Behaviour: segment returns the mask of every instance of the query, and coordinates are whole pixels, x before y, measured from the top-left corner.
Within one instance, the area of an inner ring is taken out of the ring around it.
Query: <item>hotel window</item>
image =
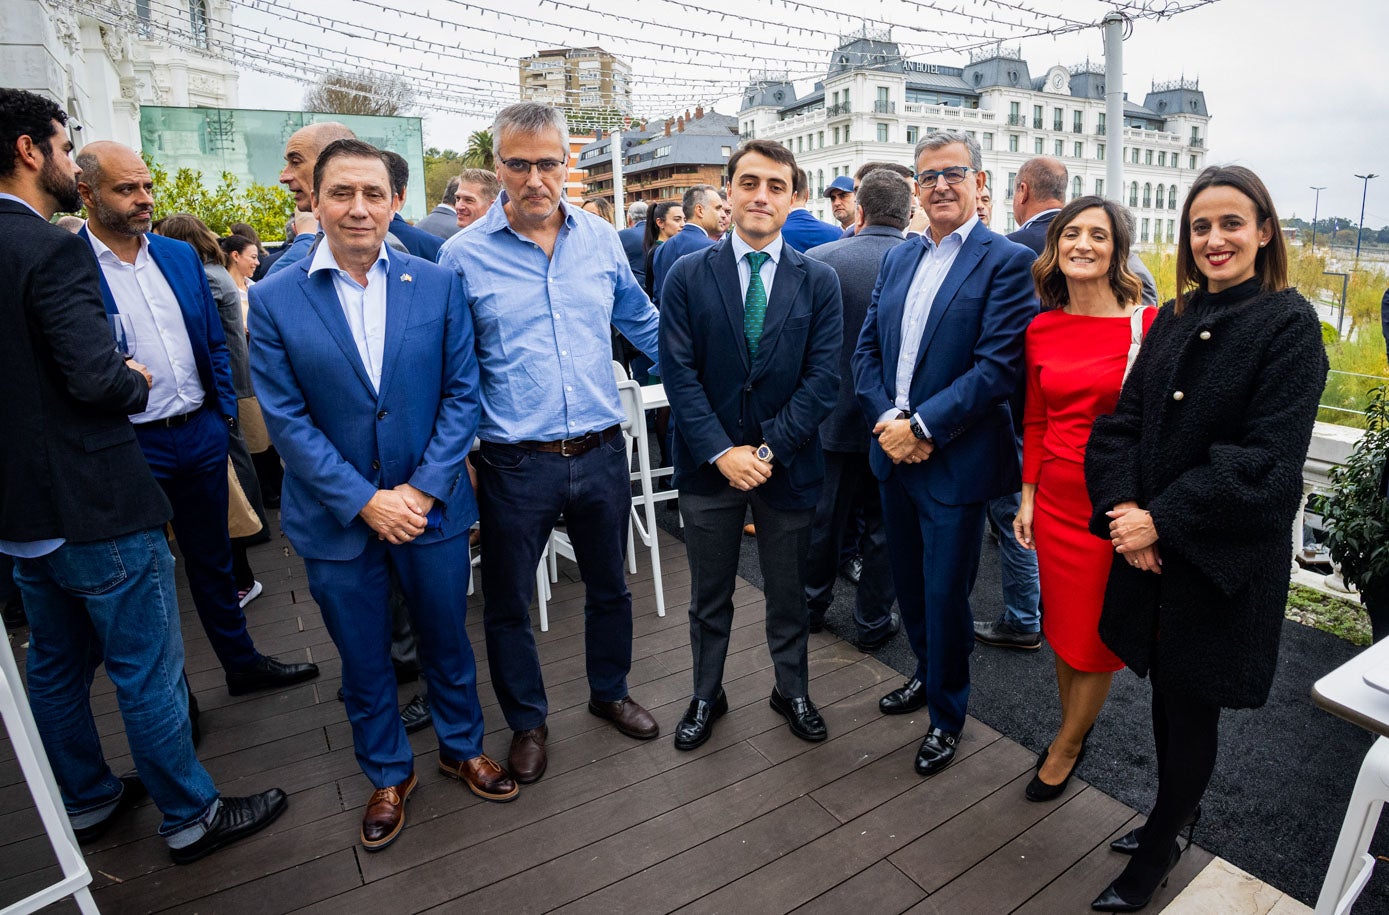
[[[1058,131],[1058,132],[1063,130],[1064,112],[1062,108],[1053,108],[1053,130]]]
[[[1097,143],[1097,161],[1104,161],[1106,157],[1106,145],[1103,143]]]
[[[152,36],[152,30],[150,4],[150,0],[136,0],[135,7],[137,19],[137,31],[140,36],[148,38]]]
[[[1153,165],[1153,150],[1149,149],[1145,151],[1145,165]]]
[[[906,127],[906,142],[914,145],[917,141],[919,137],[919,128],[913,124]]]
[[[833,141],[834,145],[838,145],[840,142],[840,128],[836,126],[833,130]]]
[[[1104,196],[1104,179],[1096,178],[1094,181],[1094,192],[1096,196]]]
[[[1081,196],[1083,192],[1082,179],[1080,176],[1074,176],[1072,183],[1072,190],[1071,199],[1073,200]]]
[[[1015,134],[1010,134],[1008,138],[1008,150],[1015,153],[1019,151],[1019,137]]]
[[[1010,200],[1014,195],[1014,189],[1015,181],[1017,176],[1016,173],[1010,172],[1007,177],[1006,196]]]
[[[1010,124],[1017,124],[1020,117],[1020,103],[1015,101],[1010,103],[1010,109],[1009,113],[1010,119]]]
[[[190,30],[193,43],[197,48],[208,48],[208,14],[206,0],[189,0],[189,10]]]
[[[1033,109],[1032,125],[1034,129],[1041,129],[1043,125],[1043,106],[1034,104]]]
[[[876,126],[876,137],[878,142],[884,143],[888,142],[888,125],[884,123],[878,123]]]
[[[1158,159],[1158,165],[1161,167],[1165,167],[1167,164],[1167,153],[1164,151],[1160,151]]]
[[[1174,227],[1175,228],[1174,220],[1169,219],[1167,222],[1167,240],[1170,244],[1175,241]]]
[[[1197,158],[1194,154],[1189,157],[1189,168],[1193,170],[1197,169]]]
[[[1044,140],[1039,137],[1034,139],[1034,153],[1040,156],[1043,152],[1043,148]]]
[[[796,137],[796,152],[799,154],[803,153],[804,151],[803,137]]]
[[[1084,152],[1084,146],[1083,142],[1075,142],[1073,145],[1073,157],[1078,159],[1083,158]]]
[[[822,149],[825,145],[825,131],[819,131],[817,135],[817,147]]]
[[[1083,133],[1083,111],[1078,110],[1073,113],[1073,133]]]
[[[994,134],[991,132],[985,132],[982,137],[982,149],[985,151],[992,151],[993,149]]]
[[[1168,208],[1173,210],[1177,209],[1177,187],[1175,184],[1168,187]]]
[[[1102,112],[1098,114],[1097,133],[1104,134],[1106,130],[1106,113]]]
[[[824,187],[824,174],[822,169],[816,171],[817,179],[817,193],[822,194]]]
[[[1143,201],[1142,206],[1145,208],[1150,208],[1152,204],[1151,200],[1152,196],[1151,192],[1152,186],[1150,183],[1145,183],[1143,187]]]
[[[1141,222],[1141,235],[1140,240],[1143,244],[1149,242],[1150,232],[1150,219],[1144,218]]]
[[[1129,201],[1129,206],[1135,209],[1138,205],[1138,186],[1137,182],[1132,182],[1130,186]]]
[[[1054,140],[1054,156],[1058,158],[1063,157],[1064,142],[1061,140]]]
[[[1131,160],[1132,164],[1139,164],[1140,158],[1140,152],[1138,148],[1131,148]]]

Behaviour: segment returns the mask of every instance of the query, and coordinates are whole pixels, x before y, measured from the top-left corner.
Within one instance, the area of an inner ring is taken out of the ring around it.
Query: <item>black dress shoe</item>
[[[865,653],[872,653],[879,650],[889,643],[901,628],[901,616],[894,610],[891,614],[889,627],[882,635],[870,640],[861,639],[856,643],[859,650]]]
[[[1182,855],[1182,849],[1174,842],[1171,848],[1166,866],[1162,869],[1143,872],[1134,869],[1138,861],[1133,861],[1091,904],[1092,910],[1110,912],[1132,912],[1141,910],[1149,904],[1156,892],[1167,884],[1171,872],[1179,862]],[[1130,870],[1136,870],[1131,876]]]
[[[810,607],[808,613],[808,632],[812,634],[823,632],[826,612],[826,608],[820,608]]]
[[[840,572],[843,577],[856,586],[860,583],[863,567],[863,557],[860,555],[856,555],[841,565]]]
[[[784,697],[775,686],[769,701],[771,708],[785,717],[793,734],[806,741],[817,742],[825,740],[827,736],[827,730],[821,715],[808,697]]]
[[[106,817],[99,821],[80,828],[74,827],[74,834],[79,843],[86,844],[99,839],[121,817],[147,795],[147,789],[137,774],[131,774],[120,778],[122,785],[122,792],[113,808]]]
[[[272,823],[287,808],[287,798],[284,792],[276,787],[259,794],[247,797],[221,797],[218,811],[211,825],[199,840],[182,848],[170,849],[170,856],[175,864],[188,864],[201,859],[224,847],[255,833]]]
[[[721,689],[717,697],[712,703],[696,698],[692,699],[688,708],[677,725],[674,738],[674,745],[677,750],[687,751],[695,749],[705,743],[712,734],[714,721],[726,713],[728,706],[725,692]]]
[[[1040,632],[1028,632],[1014,628],[1000,621],[976,621],[973,625],[976,640],[991,646],[1030,651],[1036,650],[1041,646],[1042,636]]]
[[[1109,847],[1113,850],[1122,854],[1129,855],[1135,854],[1140,843],[1144,827],[1139,826],[1111,842]],[[1183,825],[1182,830],[1186,833],[1183,851],[1189,848],[1194,840],[1194,831],[1201,818],[1202,809],[1198,806],[1193,813]]]
[[[306,681],[318,676],[319,672],[317,665],[310,663],[298,663],[286,664],[268,656],[260,656],[255,664],[247,670],[227,672],[226,679],[229,695],[237,696],[260,690],[282,687]]]
[[[918,750],[914,763],[915,770],[919,775],[928,776],[936,774],[952,762],[956,754],[956,749],[960,735],[944,731],[935,727],[931,727]]]
[[[426,696],[417,694],[400,711],[401,721],[407,734],[416,732],[430,726],[432,722],[432,713]]]
[[[914,712],[926,706],[927,698],[924,684],[914,676],[901,686],[880,699],[879,706],[881,712],[885,714],[905,714]]]

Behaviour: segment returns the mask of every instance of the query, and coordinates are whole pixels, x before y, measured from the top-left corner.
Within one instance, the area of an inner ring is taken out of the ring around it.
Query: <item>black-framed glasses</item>
[[[960,166],[953,166],[938,171],[932,170],[926,170],[916,174],[916,180],[919,185],[929,188],[937,185],[939,179],[943,178],[948,185],[956,185],[964,181],[969,172],[974,170],[970,167]]]
[[[544,159],[533,161],[520,158],[507,158],[502,160],[502,164],[514,175],[529,175],[533,168],[539,171],[541,175],[549,175],[555,173],[565,162],[555,159]]]

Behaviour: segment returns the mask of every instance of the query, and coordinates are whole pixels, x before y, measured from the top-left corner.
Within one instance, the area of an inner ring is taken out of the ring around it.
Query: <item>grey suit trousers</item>
[[[690,626],[695,697],[712,702],[720,692],[734,611],[732,597],[735,587],[746,508],[751,504],[766,604],[766,636],[778,688],[785,697],[808,697],[808,613],[804,591],[805,564],[814,509],[786,510],[770,506],[754,491],[747,494],[730,486],[711,496],[680,490],[679,498],[691,575]]]

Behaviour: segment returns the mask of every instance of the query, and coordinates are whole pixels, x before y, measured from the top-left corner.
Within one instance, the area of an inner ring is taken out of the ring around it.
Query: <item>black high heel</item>
[[[1135,854],[1141,839],[1143,826],[1139,826],[1110,843],[1110,848],[1114,851],[1127,855]],[[1201,818],[1201,808],[1199,805],[1188,820],[1183,824],[1182,829],[1186,834],[1186,840],[1182,848],[1183,852],[1189,848],[1194,840],[1194,831]],[[1179,832],[1179,840],[1182,832]]]
[[[1040,771],[1048,756],[1049,748],[1044,749],[1039,756],[1034,775],[1025,788],[1025,796],[1027,800],[1035,802],[1045,802],[1054,800],[1062,795],[1066,789],[1072,776],[1082,763],[1088,746],[1088,739],[1093,730],[1093,724],[1083,738],[1081,747],[1071,768],[1063,782],[1057,785],[1048,784],[1040,779]]]
[[[1132,912],[1141,910],[1149,904],[1158,890],[1166,886],[1183,853],[1183,849],[1175,841],[1171,848],[1167,865],[1157,877],[1153,885],[1144,895],[1126,896],[1117,888],[1123,874],[1110,883],[1106,888],[1091,904],[1092,910],[1110,912]]]

